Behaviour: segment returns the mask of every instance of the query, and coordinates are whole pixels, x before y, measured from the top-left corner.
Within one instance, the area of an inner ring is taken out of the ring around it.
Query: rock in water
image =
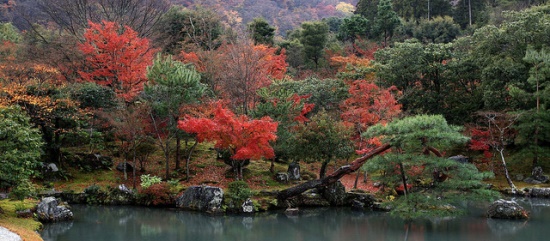
[[[241,208],[242,207],[241,211],[244,213],[253,213],[254,211],[254,205],[251,199],[249,198],[242,204]]]
[[[500,199],[491,204],[488,209],[487,214],[488,218],[503,219],[529,219],[529,213],[521,206],[517,202],[513,201],[508,201]]]
[[[338,181],[326,187],[323,191],[323,197],[331,203],[331,205],[336,206],[341,206],[345,204],[346,198],[347,196],[344,185],[338,180]]]
[[[73,219],[73,213],[63,204],[59,205],[60,203],[56,198],[52,197],[45,197],[40,202],[37,207],[37,212],[38,220],[42,222],[55,222],[71,220]]]
[[[180,208],[191,210],[208,212],[209,213],[216,213],[221,212],[221,207],[223,199],[223,191],[220,187],[204,186],[192,186],[187,189],[176,201],[176,206]]]

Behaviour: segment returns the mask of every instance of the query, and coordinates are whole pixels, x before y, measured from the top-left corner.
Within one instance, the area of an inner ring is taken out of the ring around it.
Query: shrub
[[[10,196],[14,199],[18,200],[22,200],[25,198],[33,196],[36,194],[36,190],[32,183],[28,180],[22,180],[16,187],[11,190]]]
[[[252,192],[250,188],[246,182],[244,181],[235,181],[228,184],[228,197],[232,199],[237,203],[241,203],[252,196]]]
[[[140,184],[143,189],[146,189],[155,184],[158,184],[162,182],[162,179],[159,177],[155,176],[151,176],[148,174],[144,175],[142,175],[140,176],[141,184]]]
[[[170,190],[170,186],[167,182],[157,183],[153,184],[146,188],[142,190],[141,197],[145,205],[168,205],[174,202],[174,196]]]

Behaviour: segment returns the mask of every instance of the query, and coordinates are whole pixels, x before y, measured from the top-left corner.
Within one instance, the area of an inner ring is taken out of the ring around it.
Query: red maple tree
[[[243,163],[251,159],[270,158],[274,157],[274,151],[270,143],[276,140],[276,134],[278,123],[267,117],[255,120],[250,120],[246,115],[237,116],[228,109],[224,108],[219,103],[211,118],[207,118],[203,117],[195,118],[187,116],[185,119],[178,122],[178,128],[190,133],[196,134],[196,137],[199,142],[210,141],[215,142],[215,148],[229,153],[229,158],[237,175],[237,179],[242,179],[242,171]]]
[[[341,108],[343,112],[340,117],[345,121],[354,125],[355,129],[355,133],[354,138],[358,149],[361,152],[370,151],[368,147],[372,148],[380,145],[379,139],[364,140],[361,135],[368,127],[380,123],[386,123],[401,112],[401,105],[397,103],[393,93],[396,92],[396,88],[392,87],[385,89],[379,87],[371,81],[364,80],[356,80],[349,83],[349,91],[350,97],[342,103]]]
[[[84,34],[85,41],[78,45],[79,50],[85,55],[85,60],[84,69],[78,71],[83,80],[92,82],[112,88],[118,96],[128,101],[135,97],[143,88],[143,84],[146,80],[146,67],[152,63],[153,55],[154,50],[150,48],[148,39],[138,37],[138,33],[127,26],[121,29],[117,23],[105,21],[101,23],[96,23],[89,21],[89,27]]]

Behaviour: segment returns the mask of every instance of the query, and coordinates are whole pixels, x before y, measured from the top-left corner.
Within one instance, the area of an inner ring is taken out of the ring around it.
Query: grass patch
[[[68,181],[64,181],[54,182],[54,186],[56,190],[80,192],[84,191],[85,188],[92,185],[104,186],[108,186],[113,185],[122,181],[114,172],[117,170],[106,170],[104,171],[97,171],[89,173],[79,172],[75,171],[73,175],[74,178]]]
[[[36,205],[37,201],[32,199],[29,199],[21,201],[12,201],[7,199],[5,200],[0,200],[0,207],[3,213],[0,213],[0,225],[6,228],[19,235],[23,240],[28,241],[44,241],[36,231],[42,227],[41,223],[30,218],[17,218],[16,213],[16,208],[20,208],[23,207],[31,209]]]

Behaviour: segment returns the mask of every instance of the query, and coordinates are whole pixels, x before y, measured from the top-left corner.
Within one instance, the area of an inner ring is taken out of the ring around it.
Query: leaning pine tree
[[[405,218],[413,218],[435,216],[446,216],[459,214],[464,211],[458,206],[465,200],[491,199],[497,196],[496,192],[487,189],[481,180],[491,177],[491,173],[480,173],[473,164],[457,162],[443,157],[439,149],[447,148],[466,143],[469,139],[461,134],[458,127],[448,125],[445,119],[441,116],[418,115],[391,122],[386,125],[376,125],[368,129],[363,135],[368,138],[381,137],[383,142],[391,145],[391,152],[384,155],[380,155],[367,162],[366,169],[372,173],[376,173],[373,178],[378,179],[386,187],[402,191],[403,195],[396,199],[392,213]]]

